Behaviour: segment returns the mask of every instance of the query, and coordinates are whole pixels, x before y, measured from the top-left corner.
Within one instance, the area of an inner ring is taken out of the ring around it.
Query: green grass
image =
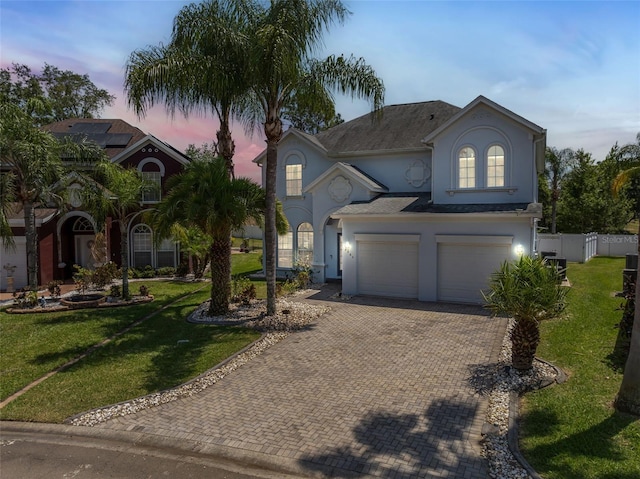
[[[611,296],[613,292],[621,290],[624,259],[614,258],[595,258],[585,264],[569,264],[568,275],[573,287],[570,292],[568,314],[565,319],[546,322],[541,325],[542,340],[537,355],[559,366],[568,373],[569,379],[565,384],[553,386],[525,396],[523,406],[520,445],[525,456],[537,472],[547,479],[614,479],[640,478],[640,419],[614,411],[612,404],[621,382],[624,357],[621,351],[625,340],[618,337],[618,329],[614,327],[621,320],[621,311],[616,310],[622,299]]]
[[[192,291],[201,290],[162,311],[70,368],[53,376],[0,410],[0,419],[59,422],[69,416],[88,409],[121,401],[178,385],[202,373],[258,338],[259,334],[245,329],[189,324],[185,320],[189,313],[210,296],[210,284],[163,281],[131,282],[132,291],[136,291],[140,284],[146,284],[155,298],[154,302],[127,307],[69,311],[55,313],[13,315],[0,311],[0,398],[5,399],[10,395],[138,320]],[[236,274],[252,268],[250,258],[255,266],[259,254],[234,255],[232,269]],[[189,341],[178,346],[178,340]],[[235,256],[241,257],[244,261],[236,261]]]
[[[262,270],[262,264],[261,262],[262,254],[261,250],[255,252],[232,254],[232,275],[243,275],[258,272]]]

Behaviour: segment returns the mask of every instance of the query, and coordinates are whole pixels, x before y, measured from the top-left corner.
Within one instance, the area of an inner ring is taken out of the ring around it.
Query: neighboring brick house
[[[68,119],[43,127],[57,137],[67,136],[86,137],[101,146],[111,161],[128,168],[137,168],[147,179],[158,183],[160,188],[141,197],[140,212],[134,217],[129,229],[129,265],[141,269],[148,265],[154,268],[179,265],[179,246],[168,239],[157,244],[153,239],[153,229],[142,222],[142,214],[160,201],[168,178],[180,172],[190,160],[187,156],[152,135],[146,135],[139,129],[119,119]],[[82,188],[82,176],[71,174],[69,178],[68,203],[64,211],[53,208],[37,208],[36,213],[36,222],[38,233],[39,267],[39,285],[55,279],[65,280],[71,278],[74,264],[90,268],[94,266],[90,249],[97,229],[92,215],[83,210],[79,196],[72,190]],[[23,212],[18,204],[9,219],[16,245],[15,250],[1,249],[0,270],[0,290],[6,290],[8,272],[4,265],[15,266],[13,274],[15,288],[27,286],[26,261]],[[106,226],[107,258],[120,265],[121,261],[119,228],[108,220]],[[82,169],[91,170],[92,164],[86,164]]]
[[[412,298],[427,301],[480,302],[490,274],[504,261],[522,254],[535,254],[536,220],[542,216],[537,196],[537,177],[544,169],[546,130],[480,95],[463,109],[440,101],[385,106],[379,122],[366,115],[311,136],[291,128],[278,144],[278,179],[276,192],[290,225],[290,232],[278,238],[277,274],[284,275],[302,261],[311,266],[317,280],[341,280],[343,294],[365,294]],[[264,152],[253,161],[263,165]]]

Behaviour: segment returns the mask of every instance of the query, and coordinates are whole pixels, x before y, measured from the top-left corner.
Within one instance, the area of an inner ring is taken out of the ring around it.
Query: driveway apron
[[[486,414],[487,399],[476,393],[470,383],[474,370],[497,360],[506,325],[505,320],[491,319],[479,307],[364,297],[355,297],[348,301],[326,303],[333,309],[306,330],[292,334],[211,387],[196,395],[108,421],[95,427],[128,431],[205,443],[296,465],[298,473],[311,476],[344,477],[372,476],[402,478],[418,477],[487,478],[487,467],[480,453],[481,428]],[[316,302],[327,296],[316,294],[301,301]]]

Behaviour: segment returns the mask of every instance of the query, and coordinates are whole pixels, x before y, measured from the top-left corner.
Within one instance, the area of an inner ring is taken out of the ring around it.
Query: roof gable
[[[346,163],[341,162],[337,162],[304,188],[304,192],[312,192],[320,185],[330,178],[337,172],[341,173],[358,184],[370,192],[381,193],[388,191],[388,188],[355,167]]]
[[[160,140],[151,134],[145,136],[110,159],[115,163],[120,163],[132,154],[147,144],[151,144],[156,148],[157,148],[180,163],[184,165],[188,164],[190,161],[189,157],[180,152],[175,148]]]

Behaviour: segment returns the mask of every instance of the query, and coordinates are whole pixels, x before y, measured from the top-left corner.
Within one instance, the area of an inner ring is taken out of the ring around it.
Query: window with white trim
[[[310,266],[313,260],[313,228],[311,224],[306,222],[299,225],[297,232],[297,261],[305,265]]]
[[[156,255],[156,268],[169,267],[175,267],[176,265],[175,257],[176,251],[175,243],[171,239],[165,238],[160,243],[157,248]]]
[[[504,149],[498,145],[493,145],[488,149],[487,156],[487,180],[486,187],[503,187],[505,184],[505,158]]]
[[[302,196],[302,164],[287,164],[285,169],[286,183],[286,196]]]
[[[474,188],[476,185],[475,178],[476,180],[476,158],[475,151],[470,147],[463,147],[458,154],[458,188]]]
[[[152,266],[152,232],[150,227],[144,224],[140,224],[135,226],[132,232],[133,242],[133,262],[132,266],[136,268],[145,268],[147,265]]]
[[[145,190],[143,192],[142,197],[142,201],[146,203],[155,203],[161,201],[161,172],[149,171],[142,171],[141,175],[146,184]]]
[[[278,236],[278,267],[285,268],[293,268],[293,233],[290,229],[286,234]]]

